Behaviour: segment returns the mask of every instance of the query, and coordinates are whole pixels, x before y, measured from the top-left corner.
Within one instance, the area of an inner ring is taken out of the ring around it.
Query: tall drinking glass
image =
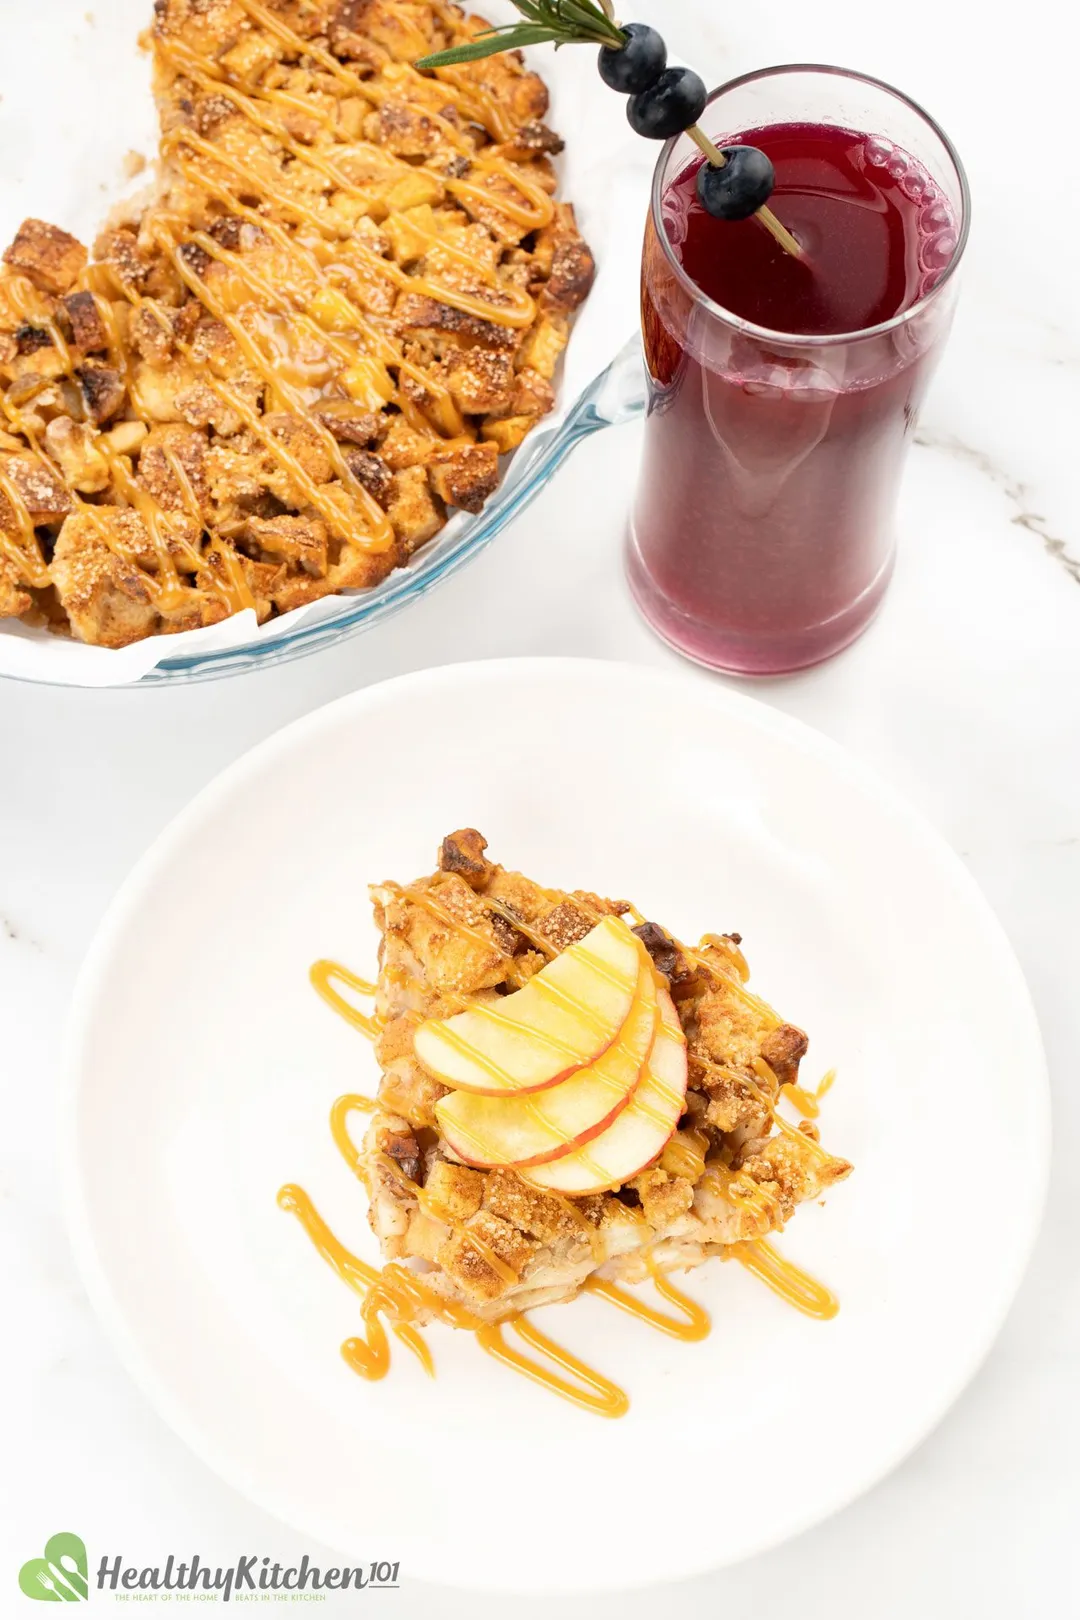
[[[685,134],[664,146],[655,174],[643,255],[642,322],[649,391],[643,458],[628,540],[628,573],[633,595],[650,625],[679,651],[711,667],[746,674],[775,674],[820,662],[856,639],[878,609],[893,569],[898,485],[915,418],[951,323],[958,266],[967,236],[969,201],[964,171],[947,137],[915,103],[879,81],[827,66],[790,66],[764,70],[732,81],[712,94],[701,126],[719,146],[778,125],[821,133],[854,131],[872,210],[874,174],[898,192],[910,224],[910,301],[890,318],[858,330],[818,332],[772,330],[721,307],[687,273],[681,254],[685,218],[672,203],[699,151]],[[822,245],[801,234],[809,276]],[[873,268],[840,260],[840,269],[858,273]],[[816,183],[808,163],[807,188]]]

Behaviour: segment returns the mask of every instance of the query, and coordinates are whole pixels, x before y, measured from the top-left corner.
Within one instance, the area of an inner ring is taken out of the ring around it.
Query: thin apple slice
[[[642,960],[636,993],[626,1022],[616,1040],[595,1062],[539,1094],[479,1096],[462,1091],[451,1092],[437,1103],[435,1111],[445,1142],[463,1161],[478,1167],[541,1165],[571,1151],[604,1131],[627,1106],[640,1078],[655,1036],[658,1017],[658,993],[654,971],[647,959]]]
[[[424,1068],[448,1087],[490,1097],[543,1090],[594,1061],[612,1045],[630,1014],[641,963],[641,944],[621,917],[606,917],[588,935],[558,955],[518,991],[493,1004],[482,1003],[449,1018],[428,1020],[415,1031],[414,1052]]]
[[[659,1025],[640,1083],[613,1123],[593,1139],[552,1162],[530,1168],[524,1178],[536,1186],[574,1197],[623,1185],[657,1158],[674,1132],[684,1107],[688,1073],[685,1037],[673,1001],[665,989],[658,990]]]

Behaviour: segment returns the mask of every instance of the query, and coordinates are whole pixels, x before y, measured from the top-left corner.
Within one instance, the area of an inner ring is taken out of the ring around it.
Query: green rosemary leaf
[[[469,42],[418,59],[413,65],[419,69],[429,69],[471,62],[512,49],[564,39],[566,32],[544,26],[522,23],[476,36]]]
[[[595,42],[618,46],[625,42],[624,34],[607,14],[592,0],[550,0],[557,17],[565,21],[580,35]]]

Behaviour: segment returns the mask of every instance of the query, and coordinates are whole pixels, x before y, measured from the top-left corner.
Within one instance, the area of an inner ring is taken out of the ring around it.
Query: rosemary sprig
[[[575,43],[594,44],[619,49],[626,43],[626,37],[603,6],[592,0],[511,0],[525,20],[485,30],[466,43],[419,59],[414,65],[420,69],[445,67],[473,61],[505,51],[543,43],[553,43],[557,47]]]

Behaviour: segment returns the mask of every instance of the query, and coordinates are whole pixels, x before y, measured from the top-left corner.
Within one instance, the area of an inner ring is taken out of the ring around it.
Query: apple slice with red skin
[[[476,1167],[541,1165],[569,1152],[603,1132],[628,1105],[643,1072],[658,1024],[658,991],[654,972],[643,951],[636,994],[628,1017],[616,1040],[595,1062],[537,1094],[490,1097],[455,1091],[442,1098],[434,1108],[445,1143],[459,1158]]]
[[[481,1003],[449,1018],[426,1020],[414,1034],[414,1053],[425,1069],[446,1086],[483,1096],[497,1097],[546,1089],[599,1058],[615,1041],[631,1013],[641,964],[641,944],[621,917],[608,916],[582,939],[555,957],[520,990],[492,1003]]]
[[[658,990],[659,1025],[641,1079],[628,1104],[602,1133],[552,1162],[531,1167],[523,1178],[536,1187],[570,1196],[580,1196],[623,1185],[655,1160],[674,1132],[684,1108],[688,1074],[685,1036],[673,1002],[666,989]]]

